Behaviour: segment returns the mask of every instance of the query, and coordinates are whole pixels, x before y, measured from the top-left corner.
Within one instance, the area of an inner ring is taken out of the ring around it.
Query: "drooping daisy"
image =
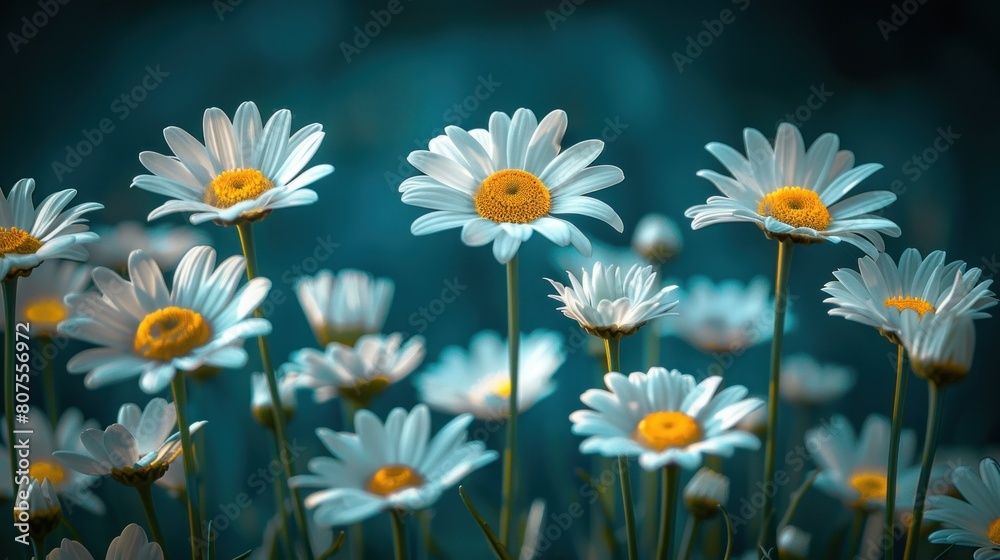
[[[633,334],[649,321],[667,315],[678,303],[671,293],[677,286],[660,287],[658,277],[652,266],[633,266],[626,272],[616,266],[606,266],[599,262],[594,264],[592,271],[583,270],[579,281],[573,273],[569,271],[570,287],[547,278],[558,293],[550,297],[564,304],[559,310],[566,316],[577,321],[584,330],[593,335],[607,339],[616,339]]]
[[[979,473],[966,466],[957,467],[950,476],[951,480],[963,499],[945,495],[934,495],[927,498],[927,509],[923,518],[945,523],[954,527],[934,531],[928,539],[933,543],[978,547],[973,556],[977,560],[1000,560],[1000,466],[993,458],[984,458],[979,465]]]
[[[834,364],[822,364],[805,354],[798,354],[786,358],[782,361],[780,392],[781,397],[790,402],[806,406],[819,406],[839,399],[854,387],[857,377],[853,370],[845,366]]]
[[[164,556],[161,547],[155,542],[150,542],[144,531],[139,525],[132,523],[127,526],[119,536],[114,538],[108,548],[105,560],[163,560]],[[64,538],[60,543],[60,547],[53,550],[47,555],[46,560],[94,560],[94,558],[86,548],[79,542]]]
[[[91,256],[89,262],[96,266],[102,266],[116,270],[122,270],[127,267],[129,255],[135,250],[141,250],[155,260],[163,271],[173,271],[184,255],[195,246],[211,244],[211,239],[203,231],[189,226],[160,224],[155,226],[148,226],[132,221],[123,221],[114,226],[96,226],[93,230],[101,236],[101,242],[90,248]]]
[[[118,421],[103,430],[92,428],[84,430],[79,437],[85,452],[67,451],[58,451],[53,454],[54,458],[67,467],[87,475],[102,476],[110,475],[117,482],[131,486],[144,486],[163,476],[172,462],[181,455],[180,432],[170,434],[176,426],[176,406],[161,398],[154,398],[142,410],[136,404],[128,403],[119,408]],[[207,423],[201,420],[190,425],[192,435]]]
[[[790,560],[805,560],[811,557],[809,553],[812,536],[808,533],[797,527],[790,525],[786,525],[780,532],[778,536],[778,551],[782,558],[787,558]]]
[[[603,150],[604,143],[598,140],[585,140],[562,151],[561,145],[567,125],[567,115],[561,110],[554,110],[538,122],[533,112],[522,107],[511,117],[501,112],[493,112],[488,129],[464,130],[455,126],[445,127],[446,134],[431,140],[428,150],[413,151],[406,160],[425,175],[409,178],[399,188],[404,203],[434,210],[412,222],[411,233],[419,236],[461,226],[463,243],[469,246],[481,246],[492,242],[494,257],[501,263],[507,263],[536,231],[561,247],[571,244],[586,256],[592,250],[589,240],[574,224],[555,216],[565,214],[579,214],[603,220],[621,233],[624,223],[607,203],[584,195],[615,185],[623,180],[622,170],[614,166],[604,165],[588,167]]]
[[[499,456],[495,451],[487,450],[481,441],[467,441],[466,428],[472,420],[472,415],[462,415],[452,420],[431,439],[430,434],[430,416],[428,408],[422,404],[414,407],[410,413],[400,407],[392,410],[384,423],[374,414],[367,410],[359,410],[355,416],[356,434],[318,428],[316,434],[335,458],[317,457],[310,460],[308,467],[311,473],[292,477],[289,482],[293,487],[321,488],[305,498],[305,506],[315,510],[316,523],[322,526],[336,526],[354,524],[389,509],[410,511],[426,508],[435,502],[442,493],[473,471],[495,460]]]
[[[232,122],[220,108],[208,108],[204,114],[204,145],[184,130],[171,126],[164,129],[164,137],[174,156],[169,156],[147,151],[139,154],[140,162],[153,174],[136,176],[131,185],[172,199],[150,213],[149,221],[171,213],[192,212],[190,223],[197,224],[212,220],[222,225],[261,220],[275,209],[312,204],[319,198],[314,190],[302,188],[333,172],[333,166],[322,164],[302,171],[319,147],[324,135],[321,124],[309,124],[290,136],[291,112],[286,109],[278,110],[264,126],[257,106],[252,102],[244,102],[238,108]]]
[[[350,399],[361,405],[365,405],[388,386],[403,379],[419,366],[425,354],[424,339],[420,336],[414,336],[404,343],[402,334],[397,333],[389,335],[366,335],[361,337],[353,347],[335,342],[328,344],[324,353],[307,347],[292,354],[290,363],[285,366],[288,372],[295,377],[297,386],[313,389],[316,402],[323,402],[338,396]]]
[[[415,382],[420,392],[421,401],[435,409],[450,414],[470,413],[481,419],[498,419],[508,417],[511,388],[509,372],[508,341],[492,331],[483,331],[473,337],[468,350],[454,345],[444,349],[438,362],[430,366]],[[565,360],[561,336],[553,331],[537,330],[522,337],[520,342],[518,408],[522,413],[555,390],[555,383],[550,379]]]
[[[725,144],[712,142],[705,148],[731,172],[731,178],[709,170],[698,171],[698,175],[712,182],[725,195],[709,197],[707,204],[690,207],[684,216],[694,219],[691,226],[695,229],[721,222],[749,222],[758,225],[769,238],[786,239],[805,244],[827,240],[836,243],[847,241],[873,257],[885,248],[881,234],[897,237],[901,231],[894,222],[871,213],[892,203],[897,196],[889,191],[868,192],[840,201],[843,197],[864,179],[883,167],[878,164],[865,164],[854,168],[854,155],[848,150],[839,151],[839,137],[830,133],[821,135],[806,152],[800,131],[793,124],[783,123],[778,128],[774,148],[760,132],[750,127],[744,130],[747,158]]]
[[[705,520],[717,515],[720,506],[725,506],[729,496],[730,482],[728,477],[704,466],[696,472],[684,489],[683,494],[685,507],[694,517],[700,520]]]
[[[650,264],[661,264],[678,255],[683,247],[683,240],[680,229],[674,221],[665,215],[655,213],[651,213],[642,217],[637,224],[634,231],[631,245],[633,250]]]
[[[976,341],[975,327],[971,316],[957,316],[953,314],[928,312],[921,317],[917,311],[905,309],[901,316],[902,325],[899,337],[909,356],[912,369],[918,376],[932,381],[940,386],[944,386],[960,381],[965,378],[971,367]]]
[[[57,324],[68,316],[70,310],[63,300],[67,295],[82,292],[90,282],[90,267],[77,263],[68,261],[44,263],[33,270],[30,281],[20,283],[18,287],[17,310],[16,317],[18,321],[29,323],[32,336],[52,337],[57,334]],[[5,318],[0,316],[0,327],[5,328]],[[4,303],[0,303],[1,311]]]
[[[367,273],[352,269],[344,269],[335,274],[328,270],[321,270],[314,276],[304,276],[299,279],[295,287],[299,302],[320,345],[325,346],[332,341],[352,346],[361,335],[381,333],[394,293],[394,282],[387,278],[376,278]]]
[[[678,465],[686,469],[699,468],[704,454],[727,457],[737,448],[758,449],[760,443],[755,435],[733,429],[734,425],[751,412],[765,404],[758,398],[744,398],[748,391],[744,386],[733,385],[715,394],[723,378],[717,376],[709,377],[697,384],[692,376],[654,366],[648,373],[634,372],[628,376],[615,372],[607,373],[603,380],[610,391],[590,389],[581,396],[581,401],[593,409],[576,411],[570,415],[573,434],[588,436],[579,446],[582,453],[596,453],[607,457],[638,456],[640,466],[647,470],[655,470],[667,465]]]
[[[59,259],[82,261],[86,259],[88,254],[83,244],[99,241],[98,235],[88,230],[84,214],[104,207],[99,203],[83,203],[63,211],[78,192],[72,188],[50,194],[36,209],[32,199],[35,186],[34,179],[26,178],[18,181],[11,190],[8,198],[0,190],[0,279],[29,275],[33,269],[46,260]]]
[[[23,523],[29,526],[29,535],[35,541],[41,541],[58,526],[62,518],[62,512],[59,500],[49,479],[44,479],[40,482],[37,478],[25,479],[18,491],[18,498],[15,502],[14,513],[15,523]],[[27,509],[21,509],[21,505],[26,503]]]
[[[266,376],[260,372],[252,374],[251,380],[251,411],[255,419],[262,425],[270,429],[274,429],[274,408]],[[297,405],[295,390],[295,379],[282,368],[276,373],[280,404],[282,412],[287,423],[294,415]]]
[[[236,256],[228,258],[215,268],[216,252],[211,247],[201,246],[188,251],[175,273],[172,289],[168,290],[157,262],[141,251],[132,252],[129,259],[129,281],[107,268],[99,267],[92,272],[93,280],[100,293],[92,292],[72,296],[66,300],[73,309],[73,315],[59,326],[60,333],[95,344],[101,347],[83,351],[68,361],[67,368],[72,373],[88,372],[85,381],[87,387],[94,388],[140,375],[140,386],[144,392],[154,394],[168,386],[178,370],[189,372],[206,365],[230,369],[240,368],[247,362],[248,356],[242,345],[244,339],[270,333],[271,325],[267,320],[251,316],[270,290],[270,281],[263,278],[252,279],[237,291],[237,286],[244,273],[246,259]]]

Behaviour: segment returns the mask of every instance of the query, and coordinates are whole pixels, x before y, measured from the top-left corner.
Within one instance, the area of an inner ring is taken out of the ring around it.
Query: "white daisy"
[[[8,198],[0,190],[0,279],[30,275],[31,271],[45,260],[62,259],[81,261],[86,260],[88,254],[82,244],[96,242],[100,238],[94,232],[88,231],[86,219],[82,217],[85,213],[104,208],[100,203],[83,203],[63,211],[78,192],[72,188],[51,194],[36,208],[32,200],[35,183],[34,179],[20,179],[11,190]]]
[[[977,560],[1000,560],[1000,466],[993,458],[984,458],[979,465],[979,475],[967,466],[956,467],[950,479],[965,500],[946,495],[934,495],[927,498],[927,509],[923,519],[946,523],[954,527],[934,531],[928,539],[933,543],[978,547],[973,556]]]
[[[325,164],[302,170],[318,149],[324,135],[321,124],[311,124],[290,135],[291,111],[284,109],[276,112],[263,127],[260,113],[253,102],[244,102],[238,108],[232,122],[220,108],[208,108],[204,114],[204,145],[184,130],[172,126],[164,129],[164,137],[174,156],[169,156],[147,151],[139,154],[140,162],[154,175],[138,175],[131,185],[172,199],[150,213],[149,220],[173,213],[192,212],[190,223],[197,224],[212,220],[224,225],[263,219],[275,209],[312,204],[318,199],[316,192],[304,187],[333,172],[333,167]]]
[[[120,536],[114,538],[109,546],[105,559],[110,560],[128,559],[133,560],[163,560],[164,556],[161,547],[155,542],[150,542],[144,531],[139,525],[132,523],[125,528]],[[60,547],[52,550],[45,560],[94,560],[94,558],[86,548],[79,542],[64,538],[60,543]]]
[[[725,506],[729,496],[730,482],[729,478],[707,467],[698,470],[685,487],[683,491],[684,502],[687,509],[693,516],[701,520],[709,519],[718,513],[720,506]]]
[[[274,413],[273,404],[266,375],[258,372],[251,375],[251,411],[258,423],[270,429],[274,427]],[[276,374],[280,404],[286,422],[293,417],[297,407],[295,378],[287,373],[282,367]]]
[[[40,482],[37,478],[26,479],[18,490],[18,498],[14,502],[13,510],[15,523],[27,524],[30,537],[36,541],[42,540],[58,526],[62,518],[61,506],[56,493],[49,479],[44,479]]]
[[[52,337],[56,335],[58,323],[68,316],[70,310],[63,301],[67,295],[81,292],[89,285],[91,268],[83,264],[67,261],[44,263],[33,270],[30,281],[20,283],[18,287],[16,318],[18,322],[26,322],[30,324],[32,336]],[[0,330],[5,329],[5,317],[0,316]],[[4,304],[0,301],[0,311]]]
[[[787,558],[790,560],[804,560],[810,557],[809,552],[812,536],[808,533],[792,525],[788,525],[781,530],[778,536],[777,544],[779,553],[782,558]]]
[[[905,309],[901,316],[902,325],[899,338],[907,351],[912,369],[918,376],[932,381],[942,386],[954,383],[964,379],[970,370],[974,353],[976,340],[975,326],[970,316],[957,316],[953,314],[928,312],[921,317],[917,311]]]
[[[328,270],[321,270],[314,276],[300,277],[295,287],[299,302],[320,345],[324,346],[334,341],[352,346],[361,335],[381,333],[393,296],[395,283],[389,278],[376,278],[360,270],[346,269],[335,274]]]
[[[186,474],[184,468],[182,457],[177,458],[179,459],[171,463],[163,476],[154,481],[154,484],[163,488],[175,499],[186,499]],[[184,454],[182,450],[181,456]]]
[[[483,331],[473,337],[468,350],[457,346],[448,347],[442,351],[440,360],[426,369],[416,382],[422,401],[437,410],[450,414],[470,413],[481,419],[499,419],[508,416],[511,390],[508,355],[508,341],[492,331]],[[523,412],[556,390],[552,377],[565,360],[561,336],[553,331],[537,330],[521,337],[519,363],[518,411]]]
[[[244,273],[245,258],[237,256],[230,257],[215,268],[216,252],[211,247],[201,246],[190,250],[181,261],[174,276],[173,289],[168,289],[157,263],[142,251],[134,251],[129,258],[129,280],[125,280],[114,271],[100,266],[92,272],[93,280],[100,293],[92,292],[67,297],[74,314],[59,326],[60,333],[101,346],[78,353],[66,365],[71,373],[88,372],[84,385],[94,388],[140,375],[140,386],[144,392],[154,394],[168,386],[178,370],[191,372],[205,365],[229,369],[241,368],[249,360],[243,345],[244,339],[270,333],[271,325],[267,320],[251,316],[270,290],[270,281],[264,278],[253,279],[237,291],[237,286]]]
[[[678,303],[677,299],[668,297],[677,286],[660,287],[658,277],[652,266],[633,266],[626,272],[614,265],[606,266],[599,262],[594,264],[592,271],[583,270],[579,281],[573,273],[569,271],[570,287],[546,278],[559,293],[550,297],[564,304],[559,310],[566,316],[577,321],[587,332],[599,337],[615,339],[633,334],[649,321],[667,315]]]
[[[128,258],[132,251],[141,250],[154,259],[164,271],[173,271],[184,255],[195,246],[212,244],[210,237],[200,230],[193,227],[173,224],[164,224],[149,226],[132,221],[124,221],[115,226],[95,226],[94,231],[100,235],[101,242],[90,247],[91,256],[88,262],[96,266],[102,266],[116,270],[124,270],[127,266]]]
[[[147,485],[165,474],[170,464],[181,455],[180,432],[172,433],[176,426],[176,406],[161,398],[153,398],[143,410],[133,403],[123,404],[118,413],[118,422],[103,430],[92,428],[84,430],[79,437],[85,452],[58,451],[53,454],[54,458],[69,468],[87,475],[102,476],[110,475],[115,481],[131,486]],[[207,422],[201,421],[190,425],[192,435]]]
[[[909,248],[901,255],[898,266],[889,255],[881,253],[875,258],[866,256],[858,260],[858,271],[842,268],[833,273],[837,280],[826,283],[822,290],[832,296],[823,301],[836,305],[828,314],[842,317],[873,327],[893,339],[899,334],[901,323],[900,314],[906,309],[914,309],[920,316],[929,311],[968,316],[975,319],[989,317],[984,311],[998,302],[989,288],[993,280],[979,281],[982,271],[974,267],[966,271],[966,263],[962,261],[945,262],[946,254],[942,251],[933,251],[924,259],[916,249]]]
[[[561,110],[552,111],[539,122],[532,111],[521,108],[511,117],[501,112],[493,112],[488,129],[464,130],[455,126],[445,127],[446,134],[431,140],[428,151],[420,150],[411,153],[406,160],[425,175],[409,178],[399,188],[404,203],[435,210],[413,221],[411,232],[418,236],[461,226],[463,243],[469,246],[481,246],[492,242],[494,256],[501,264],[510,261],[523,243],[536,231],[561,247],[571,244],[585,255],[591,252],[591,243],[576,226],[555,215],[576,214],[598,218],[621,232],[624,223],[607,203],[584,195],[615,185],[623,180],[622,170],[606,165],[587,167],[603,151],[604,143],[598,140],[586,140],[561,151],[561,145],[567,125],[567,115]]]
[[[637,224],[634,231],[631,245],[633,250],[651,264],[661,264],[678,255],[683,247],[683,240],[680,230],[675,221],[664,215],[653,212],[642,217]]]
[[[315,510],[316,523],[322,526],[336,526],[356,523],[389,509],[410,511],[426,508],[435,502],[442,493],[473,471],[495,460],[499,456],[495,451],[487,450],[481,441],[467,442],[466,428],[472,420],[472,415],[462,415],[452,420],[430,439],[430,415],[426,405],[416,405],[410,413],[401,408],[392,409],[383,425],[376,415],[367,410],[359,410],[355,416],[356,434],[318,428],[316,434],[335,458],[317,457],[310,460],[308,466],[311,474],[294,476],[289,482],[293,487],[313,487],[322,489],[306,497],[305,506]]]
[[[806,406],[819,406],[836,400],[842,397],[854,387],[856,380],[856,373],[848,367],[835,364],[821,364],[806,354],[798,354],[782,359],[780,396],[789,402]]]
[[[838,151],[839,139],[834,133],[822,134],[806,152],[800,131],[792,124],[782,123],[778,128],[774,149],[760,132],[750,127],[744,130],[747,158],[727,145],[712,142],[705,147],[732,173],[732,178],[705,169],[697,174],[711,182],[725,195],[709,197],[707,204],[691,207],[684,214],[691,219],[693,229],[724,222],[748,222],[756,224],[771,238],[792,240],[799,243],[812,243],[827,240],[836,243],[844,241],[857,246],[873,257],[885,247],[880,234],[898,237],[901,231],[894,222],[870,213],[893,203],[897,195],[887,191],[868,192],[839,201],[864,179],[883,167],[877,163],[854,167],[854,156],[849,150]]]
[[[292,354],[290,363],[285,366],[288,372],[295,377],[297,386],[313,389],[316,402],[324,402],[339,395],[364,405],[388,386],[403,379],[419,366],[425,354],[424,339],[420,336],[414,336],[404,343],[402,334],[397,333],[389,335],[367,335],[360,337],[353,347],[336,342],[328,344],[324,353],[307,347]]]
[[[647,470],[655,470],[668,465],[678,465],[686,469],[694,469],[701,465],[703,454],[727,457],[737,448],[756,449],[761,445],[756,436],[732,429],[742,418],[765,403],[758,398],[744,398],[748,391],[744,386],[731,386],[715,394],[723,378],[717,376],[709,377],[696,385],[694,377],[654,366],[648,373],[634,372],[628,376],[615,372],[607,373],[603,380],[610,391],[590,389],[581,396],[581,401],[593,409],[576,411],[570,415],[573,434],[590,436],[579,445],[581,453],[596,453],[607,457],[638,456],[640,466]]]

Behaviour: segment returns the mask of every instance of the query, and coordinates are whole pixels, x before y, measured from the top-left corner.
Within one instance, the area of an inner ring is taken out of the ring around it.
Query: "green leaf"
[[[503,544],[499,541],[494,533],[472,504],[462,486],[459,486],[459,492],[464,503],[469,511],[476,520],[487,539],[488,543],[496,556],[500,560],[512,560],[510,555]]]

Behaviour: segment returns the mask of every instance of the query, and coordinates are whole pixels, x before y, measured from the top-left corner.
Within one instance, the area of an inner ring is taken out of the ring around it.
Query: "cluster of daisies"
[[[204,111],[203,141],[174,126],[163,131],[172,155],[142,151],[138,160],[150,173],[135,177],[132,186],[169,197],[147,220],[175,213],[237,230],[244,254],[221,258],[200,229],[127,224],[91,231],[83,215],[103,207],[90,202],[67,208],[76,191],[60,191],[33,205],[34,180],[22,179],[0,201],[0,263],[8,344],[14,340],[14,323],[28,323],[41,348],[47,415],[33,414],[30,470],[25,477],[13,447],[13,359],[5,361],[6,447],[0,450],[0,495],[26,505],[22,542],[49,559],[94,558],[79,542],[66,539],[49,552],[44,545],[63,519],[64,503],[101,515],[106,506],[91,489],[102,476],[137,490],[153,541],[134,523],[110,544],[106,558],[160,559],[186,540],[193,558],[208,558],[218,535],[198,513],[206,481],[192,437],[213,438],[210,425],[187,417],[187,378],[207,380],[225,370],[253,369],[248,407],[283,450],[298,391],[309,392],[317,403],[337,401],[343,413],[340,431],[318,426],[314,433],[331,455],[311,458],[304,474],[282,453],[277,508],[257,557],[329,557],[343,545],[327,528],[349,526],[351,555],[363,554],[358,523],[384,512],[392,518],[396,559],[409,557],[406,515],[429,507],[464,478],[502,455],[468,430],[475,420],[506,428],[498,533],[464,493],[460,494],[497,558],[534,558],[547,547],[544,504],[518,505],[528,460],[517,454],[517,417],[558,391],[554,377],[568,356],[562,335],[542,328],[523,333],[518,320],[518,252],[535,233],[560,246],[555,260],[569,274],[564,281],[550,280],[559,311],[579,325],[605,374],[569,418],[581,453],[618,459],[625,527],[592,534],[591,551],[616,551],[622,538],[629,558],[691,556],[702,522],[733,521],[726,509],[730,486],[721,459],[764,446],[764,484],[776,481],[778,399],[783,398],[808,422],[816,409],[845,396],[856,383],[854,370],[794,353],[783,360],[783,334],[797,322],[786,307],[793,246],[845,241],[864,252],[856,269],[839,269],[825,288],[833,314],[873,327],[899,349],[892,417],[872,414],[857,434],[848,419],[838,414],[796,435],[817,466],[777,524],[775,495],[766,496],[756,557],[810,558],[811,536],[790,523],[803,494],[813,485],[861,516],[884,514],[890,559],[898,513],[908,513],[906,559],[915,559],[922,519],[943,524],[930,534],[930,541],[978,547],[976,559],[1000,558],[1000,466],[985,458],[978,474],[965,467],[944,474],[934,460],[942,390],[968,376],[975,346],[975,322],[997,301],[980,269],[908,248],[897,261],[885,253],[883,235],[900,236],[900,228],[880,213],[896,196],[881,190],[846,196],[881,165],[857,164],[835,134],[823,134],[808,149],[795,125],[780,124],[773,146],[759,130],[745,130],[745,154],[718,142],[705,147],[730,172],[698,171],[722,193],[685,212],[695,229],[723,222],[752,222],[780,246],[775,292],[767,279],[713,281],[695,276],[681,286],[662,280],[662,267],[683,249],[679,227],[665,215],[651,214],[638,223],[628,248],[594,243],[568,216],[590,216],[622,233],[625,224],[608,204],[590,195],[624,181],[621,168],[594,164],[605,146],[597,139],[563,147],[568,115],[556,109],[539,120],[531,110],[492,113],[486,129],[449,128],[407,159],[421,173],[400,184],[402,202],[430,210],[411,224],[414,236],[456,228],[468,247],[491,245],[495,260],[508,269],[509,334],[483,330],[424,367],[425,339],[384,330],[394,292],[394,281],[351,269],[300,277],[295,291],[316,342],[275,367],[268,341],[273,326],[259,309],[272,285],[258,262],[252,232],[276,210],[315,203],[319,194],[308,187],[334,170],[326,164],[307,167],[325,136],[319,123],[291,132],[291,112],[281,109],[264,123],[255,104],[246,102],[230,118],[217,107]],[[658,355],[662,336],[673,336],[705,354],[738,356],[758,343],[773,345],[769,394],[763,399],[713,373],[701,379],[662,366]],[[58,410],[53,364],[60,336],[88,343],[65,366],[91,390],[136,377],[149,403],[121,405],[116,422],[103,428],[74,409]],[[906,389],[904,355],[932,397],[921,461],[914,431],[901,428]],[[188,501],[190,536],[164,535],[153,502],[153,485]],[[421,403],[379,417],[369,409],[374,400],[424,366],[414,381]],[[621,372],[621,344],[639,339],[648,347],[645,371]],[[663,474],[633,502],[629,464]],[[926,498],[930,480],[944,478],[956,491]],[[690,521],[683,540],[674,542],[680,502]],[[430,408],[453,418],[434,433]],[[259,339],[260,355],[245,348],[248,339]],[[681,492],[681,472],[693,473]]]

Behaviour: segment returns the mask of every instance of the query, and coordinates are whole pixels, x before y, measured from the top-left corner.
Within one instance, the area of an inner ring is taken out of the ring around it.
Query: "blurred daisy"
[[[698,470],[685,487],[683,493],[685,506],[692,516],[700,520],[706,520],[717,514],[720,506],[725,506],[729,496],[730,482],[729,478],[707,467]]]
[[[508,354],[508,341],[492,331],[483,331],[472,337],[468,351],[455,345],[444,349],[439,362],[432,365],[417,379],[416,384],[420,392],[420,399],[434,409],[450,414],[470,413],[480,419],[503,419],[509,414],[509,400],[511,391]],[[520,338],[518,410],[523,412],[556,390],[551,378],[565,360],[561,336],[553,331],[537,330]]]
[[[588,333],[606,339],[616,339],[633,334],[649,321],[667,315],[678,304],[677,299],[668,297],[677,286],[659,287],[658,276],[651,266],[633,265],[624,275],[621,268],[613,265],[605,267],[601,262],[593,264],[592,271],[583,270],[579,280],[569,271],[570,287],[547,278],[558,293],[550,297],[564,304],[559,310],[566,316],[577,321]]]
[[[74,262],[50,262],[44,263],[33,270],[30,281],[20,283],[18,287],[17,309],[16,318],[18,322],[29,322],[32,336],[52,337],[56,335],[58,323],[68,316],[69,310],[63,299],[70,294],[82,292],[90,283],[90,267]],[[0,327],[5,328],[5,318],[0,315]],[[4,303],[0,303],[1,310]]]
[[[356,434],[320,428],[316,430],[317,436],[336,458],[316,457],[309,461],[310,474],[294,476],[289,482],[294,487],[322,488],[305,498],[305,506],[315,510],[315,519],[319,526],[336,526],[354,524],[389,509],[409,511],[426,508],[435,502],[442,493],[473,471],[495,460],[499,456],[495,451],[487,450],[481,441],[467,442],[466,428],[472,420],[472,415],[462,415],[452,420],[430,439],[430,415],[426,405],[416,405],[410,413],[401,408],[392,409],[384,424],[374,413],[360,409],[355,416]]]
[[[244,102],[238,108],[232,122],[220,108],[208,108],[204,114],[204,145],[184,130],[171,126],[164,129],[163,135],[174,156],[145,151],[139,154],[140,162],[153,174],[136,176],[131,185],[172,199],[150,213],[148,219],[152,220],[172,213],[191,212],[190,221],[194,225],[211,220],[224,225],[263,219],[275,209],[312,204],[319,198],[314,190],[302,188],[333,172],[332,165],[318,165],[302,171],[317,150],[324,137],[321,124],[311,124],[290,135],[291,111],[284,109],[276,112],[263,127],[260,113],[254,102]]]
[[[975,347],[976,335],[973,320],[970,316],[959,316],[929,312],[921,318],[917,311],[905,310],[901,315],[902,324],[900,338],[907,351],[912,369],[918,376],[932,381],[941,386],[957,382],[965,378],[971,367]]]
[[[634,231],[631,245],[634,252],[651,264],[661,264],[674,257],[682,251],[683,241],[680,229],[674,221],[666,216],[656,213],[650,213],[640,219]]]
[[[761,407],[751,412],[736,424],[736,429],[748,432],[762,438],[767,434],[768,428],[768,412],[766,407]]]
[[[115,226],[98,226],[93,229],[101,236],[101,242],[91,247],[89,262],[94,265],[119,270],[126,269],[129,255],[135,250],[141,250],[155,260],[164,272],[174,270],[184,255],[195,246],[212,244],[208,235],[193,227],[175,224],[150,226],[131,221],[124,221]]]
[[[88,254],[82,244],[99,241],[98,235],[88,230],[84,214],[104,207],[99,203],[86,203],[65,209],[78,192],[72,188],[48,195],[36,209],[33,202],[34,179],[19,179],[6,198],[0,190],[0,279],[30,275],[32,270],[45,260],[62,259],[81,261],[86,260]]]
[[[58,526],[62,518],[61,505],[49,479],[44,479],[40,482],[37,478],[25,479],[18,491],[18,499],[15,503],[14,512],[15,523],[28,523],[30,537],[34,540],[40,542]],[[27,510],[18,508],[23,502],[27,502]]]
[[[269,429],[274,429],[274,408],[266,376],[260,372],[251,374],[251,411],[254,417],[260,424]],[[286,373],[283,367],[276,373],[280,404],[286,422],[292,418],[296,410],[297,404],[295,391],[296,387],[294,378]]]
[[[809,552],[812,537],[810,534],[794,526],[789,525],[782,528],[778,536],[778,550],[781,557],[790,560],[804,560],[810,557]]]
[[[574,435],[590,436],[580,444],[580,451],[585,454],[594,453],[608,457],[638,456],[640,466],[646,470],[655,470],[670,464],[689,469],[700,467],[704,454],[729,457],[736,448],[757,449],[760,443],[756,436],[732,429],[743,417],[764,404],[760,399],[746,398],[747,388],[733,385],[715,394],[723,378],[717,376],[709,377],[696,385],[694,377],[654,366],[648,373],[634,372],[627,377],[617,372],[607,373],[604,379],[609,391],[590,389],[581,396],[581,401],[593,409],[576,411],[570,415]]]
[[[321,270],[314,276],[302,276],[295,285],[299,302],[320,345],[325,346],[331,342],[338,342],[352,347],[360,336],[381,333],[393,296],[395,283],[389,278],[376,278],[360,270],[346,269],[334,274],[328,270]]]
[[[977,560],[1000,560],[1000,466],[992,457],[980,461],[978,474],[969,467],[962,466],[955,469],[951,476],[952,482],[961,494],[962,499],[945,495],[934,495],[927,498],[928,509],[924,514],[924,519],[946,523],[954,527],[934,531],[928,539],[933,543],[978,547],[973,556]]]
[[[245,258],[236,256],[230,257],[215,268],[216,252],[211,247],[201,246],[188,251],[174,275],[173,290],[168,289],[156,261],[141,251],[134,251],[129,259],[129,281],[107,268],[99,267],[92,272],[93,280],[100,293],[92,292],[72,296],[66,300],[73,310],[73,316],[60,324],[60,333],[101,346],[78,353],[66,365],[71,374],[87,372],[85,386],[94,388],[140,375],[140,386],[144,392],[154,394],[168,386],[178,370],[191,372],[205,365],[230,369],[242,368],[249,358],[242,346],[244,339],[270,333],[271,326],[268,320],[250,317],[270,290],[270,281],[263,278],[252,279],[237,291],[237,286],[245,271]]]
[[[416,335],[404,343],[402,334],[396,333],[389,335],[366,335],[361,337],[353,347],[335,342],[328,344],[324,353],[307,347],[292,354],[290,363],[285,366],[290,374],[295,376],[297,386],[313,389],[316,402],[324,402],[339,395],[363,406],[390,385],[403,379],[418,367],[425,355],[424,338]]]
[[[585,255],[590,255],[591,243],[576,225],[555,215],[578,214],[600,219],[621,232],[624,224],[613,209],[605,203],[585,195],[615,185],[623,180],[622,170],[608,165],[588,167],[601,153],[605,144],[599,140],[587,140],[560,151],[567,124],[566,112],[554,110],[538,122],[532,111],[521,108],[511,117],[501,112],[493,112],[488,129],[464,130],[455,126],[445,127],[446,134],[431,140],[428,151],[420,150],[411,153],[406,161],[425,174],[405,180],[399,188],[404,203],[434,210],[412,222],[411,233],[421,235],[462,227],[461,239],[467,246],[481,246],[492,242],[495,259],[504,264],[513,258],[521,244],[537,232],[560,246],[571,244]]]
[[[186,499],[186,477],[182,457],[180,457],[170,464],[166,472],[158,479],[153,483],[163,488],[175,499]],[[184,455],[182,450],[181,455]]]
[[[774,316],[770,282],[765,277],[756,277],[746,285],[736,280],[723,281],[717,284],[705,277],[695,276],[688,280],[686,291],[679,291],[676,296],[680,301],[677,310],[679,316],[669,321],[661,321],[661,332],[667,336],[676,336],[695,348],[707,353],[740,352],[754,345],[770,341],[772,337]],[[786,333],[791,326],[792,320],[786,320]]]
[[[871,213],[896,201],[896,195],[887,191],[875,191],[840,200],[864,179],[883,167],[877,163],[854,167],[854,156],[849,150],[838,151],[839,137],[830,133],[821,135],[807,151],[799,130],[792,124],[782,123],[778,128],[774,149],[760,132],[750,127],[744,130],[747,158],[725,144],[712,142],[705,148],[731,172],[732,178],[706,169],[697,174],[711,182],[725,195],[709,197],[707,204],[690,207],[684,215],[693,219],[693,229],[724,222],[749,222],[758,225],[769,238],[786,239],[805,244],[828,240],[835,243],[845,241],[858,247],[872,257],[885,248],[880,234],[898,237],[901,231],[894,222]]]
[[[846,366],[832,364],[821,364],[804,353],[785,358],[782,362],[780,392],[780,396],[791,403],[807,406],[819,406],[836,400],[842,397],[854,387],[856,380],[855,372]]]
[[[118,414],[118,421],[104,430],[93,428],[84,430],[79,437],[85,452],[58,451],[53,454],[54,458],[64,465],[80,473],[97,476],[109,475],[117,482],[131,486],[144,486],[164,475],[170,464],[181,455],[180,432],[170,434],[176,426],[176,406],[161,398],[153,398],[142,411],[136,404],[129,403],[122,406]],[[190,425],[192,435],[207,422],[201,421]]]
[[[125,528],[120,536],[114,538],[109,546],[105,559],[110,560],[128,559],[133,560],[163,560],[164,556],[161,547],[157,543],[149,541],[146,534],[139,525],[132,523]],[[49,560],[94,560],[94,558],[84,546],[78,542],[63,538],[60,547],[51,551],[45,559]]]

